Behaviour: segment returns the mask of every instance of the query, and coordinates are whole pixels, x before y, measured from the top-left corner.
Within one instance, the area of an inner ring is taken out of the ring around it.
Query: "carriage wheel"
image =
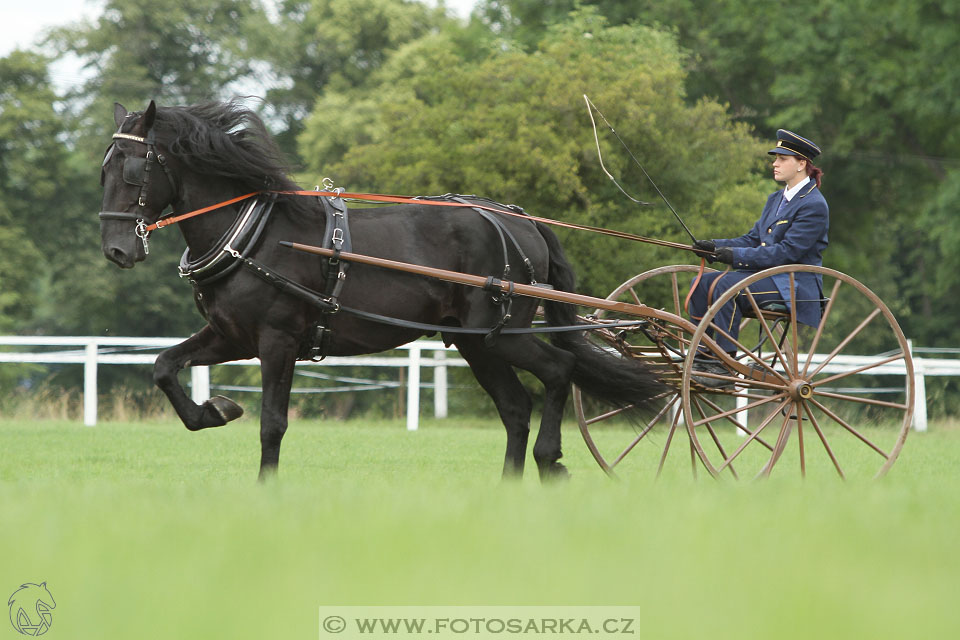
[[[835,473],[842,478],[884,475],[896,460],[910,428],[914,404],[914,374],[908,344],[893,314],[873,292],[852,277],[827,268],[790,264],[758,272],[729,290],[710,307],[693,336],[684,368],[681,389],[683,412],[691,442],[710,474],[738,477],[768,476],[777,468],[798,468],[802,476],[811,470]],[[756,317],[760,332],[766,336],[766,353],[748,353],[750,340],[740,333],[737,356],[741,373],[718,377],[734,386],[706,394],[694,381],[693,355],[699,347],[709,350],[705,337],[708,328],[723,333],[714,325],[708,326],[721,306],[739,294]],[[777,315],[761,311],[747,287],[758,280],[776,274],[788,274],[792,287],[798,272],[818,273],[823,277],[823,316],[817,329],[797,324],[794,314],[796,293],[792,296],[785,338],[781,347],[773,328]]]
[[[639,425],[623,424],[619,411],[608,411],[592,406],[577,387],[573,386],[573,398],[580,431],[592,455],[602,469],[610,475],[616,475],[615,469],[655,469],[658,478],[670,460],[683,459],[683,465],[691,465],[695,474],[699,463],[692,448],[684,436],[680,397],[680,367],[689,347],[689,333],[665,323],[654,329],[664,332],[663,342],[672,350],[675,367],[664,374],[673,389],[663,399],[662,409]],[[615,289],[606,299],[648,305],[682,316],[684,299],[692,278],[700,268],[693,265],[672,265],[651,270],[635,276]],[[625,356],[647,360],[663,366],[664,362],[662,355],[645,334],[638,330],[626,330],[615,334],[591,335],[592,339],[602,342],[602,346],[615,348]],[[594,315],[597,319],[608,320],[621,317],[605,310],[597,310]],[[636,316],[621,316],[626,320],[637,320]]]

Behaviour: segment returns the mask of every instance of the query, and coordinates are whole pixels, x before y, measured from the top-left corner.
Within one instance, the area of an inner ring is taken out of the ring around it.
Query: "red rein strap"
[[[199,209],[177,216],[171,216],[163,218],[145,228],[147,232],[162,228],[202,214],[245,200],[260,194],[261,192],[254,192],[240,196],[206,207]]]
[[[153,231],[214,210],[245,200],[263,193],[275,193],[281,195],[339,197],[355,200],[399,204],[415,204],[464,208],[476,208],[571,229],[591,231],[615,237],[673,248],[688,250],[692,250],[690,245],[649,238],[629,233],[591,226],[564,222],[525,214],[480,204],[421,199],[404,196],[330,191],[296,191],[259,191],[236,197],[229,200],[180,215],[164,218],[147,227],[147,231]]]
[[[688,293],[685,299],[683,309],[689,316],[689,304],[693,294],[700,282],[705,270],[706,259],[701,256],[700,262],[700,266],[697,274],[691,285]]]

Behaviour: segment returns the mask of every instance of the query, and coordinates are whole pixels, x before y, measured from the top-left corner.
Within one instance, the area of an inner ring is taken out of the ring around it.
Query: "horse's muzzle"
[[[106,213],[101,213],[101,248],[106,258],[120,267],[126,269],[132,268],[136,263],[145,260],[146,254],[141,239],[131,227],[128,217],[132,222],[135,216]]]

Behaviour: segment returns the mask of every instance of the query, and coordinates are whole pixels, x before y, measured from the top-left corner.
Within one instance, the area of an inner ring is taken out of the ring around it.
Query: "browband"
[[[113,133],[112,138],[115,139],[123,139],[130,140],[144,144],[148,144],[147,138],[125,133]]]

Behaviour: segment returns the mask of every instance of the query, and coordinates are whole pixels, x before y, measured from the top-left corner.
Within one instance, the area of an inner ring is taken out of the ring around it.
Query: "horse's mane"
[[[288,190],[298,188],[288,177],[288,169],[282,153],[267,130],[262,120],[254,112],[235,101],[225,102],[211,102],[181,107],[162,107],[157,110],[155,125],[159,140],[163,141],[174,155],[191,170],[201,174],[227,177],[240,183],[244,188],[252,191],[264,189]]]

